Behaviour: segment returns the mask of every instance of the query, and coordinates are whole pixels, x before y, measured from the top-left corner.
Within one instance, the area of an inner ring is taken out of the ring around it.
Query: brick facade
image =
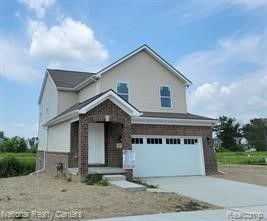
[[[110,116],[109,122],[112,123],[121,124],[122,126],[121,131],[121,135],[122,149],[131,149],[131,120],[130,116],[111,101],[107,100],[100,104],[96,107],[85,114],[81,114],[79,117],[79,137],[78,160],[79,172],[81,179],[85,178],[88,172],[88,138],[88,124],[95,122],[105,122],[105,116],[108,115]],[[121,160],[119,156],[114,156],[110,162],[113,164],[121,165]],[[127,171],[131,175],[127,175],[131,177],[132,171]],[[115,151],[116,155],[118,155],[120,151]],[[112,140],[109,140],[108,143],[112,143]],[[111,151],[112,154],[112,150]]]
[[[105,123],[105,166],[114,167],[122,167],[122,149],[117,148],[116,145],[121,142],[121,137],[123,126],[123,125],[118,123],[114,123],[110,122],[111,123]]]
[[[217,172],[217,167],[216,156],[212,146],[212,128],[203,126],[189,126],[167,125],[132,124],[131,123],[131,117],[110,100],[106,100],[85,114],[81,114],[78,121],[71,123],[70,135],[71,139],[69,153],[51,152],[46,152],[46,171],[56,173],[56,164],[60,162],[63,163],[63,168],[74,167],[79,168],[79,175],[81,179],[84,179],[88,173],[88,138],[88,124],[97,122],[105,124],[105,166],[114,167],[122,167],[122,149],[132,149],[131,139],[131,135],[166,135],[189,136],[201,136],[202,138],[206,173],[207,175]],[[44,164],[44,151],[38,151],[36,158],[36,169],[39,170],[43,168]],[[129,180],[132,176],[132,170],[128,170],[126,175]],[[117,148],[116,143],[122,143],[122,148]],[[109,115],[109,121],[106,122],[105,115]],[[210,138],[209,142],[207,138]]]
[[[131,129],[132,135],[165,135],[188,136],[200,136],[202,137],[203,147],[205,166],[205,170],[207,175],[213,174],[213,173],[217,172],[217,166],[216,155],[213,149],[212,140],[212,128],[210,127],[198,126],[189,126],[167,125],[159,125],[139,124],[132,124]],[[211,138],[209,142],[208,143],[207,138]]]
[[[69,167],[72,168],[77,168],[78,166],[78,149],[79,141],[78,143],[79,135],[79,121],[78,121],[71,123],[70,136],[70,146],[69,163]]]
[[[56,164],[59,163],[63,163],[63,169],[64,173],[65,171],[68,167],[69,153],[56,152],[46,151],[44,154],[44,151],[37,151],[36,160],[36,169],[39,170],[44,168],[44,158],[45,160],[45,170],[46,172],[51,174],[56,175],[57,171],[56,170]],[[44,156],[45,153],[45,158]]]

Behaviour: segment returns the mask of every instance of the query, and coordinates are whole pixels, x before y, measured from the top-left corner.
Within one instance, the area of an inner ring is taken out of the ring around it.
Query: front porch
[[[132,170],[126,170],[122,169],[123,165],[123,160],[122,153],[124,149],[131,149],[131,119],[129,115],[111,101],[110,100],[106,100],[91,110],[84,114],[79,114],[79,120],[71,123],[71,141],[69,159],[69,170],[72,171],[78,175],[83,179],[88,175],[93,174],[100,174],[104,175],[115,174],[126,174],[127,178],[132,178]]]

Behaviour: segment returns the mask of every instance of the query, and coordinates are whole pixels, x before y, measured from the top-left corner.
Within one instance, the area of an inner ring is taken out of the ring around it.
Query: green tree
[[[237,137],[241,136],[240,129],[240,123],[237,122],[235,118],[229,118],[225,116],[220,116],[218,122],[214,127],[214,131],[218,139],[219,138],[222,142],[222,147],[228,149],[235,150],[239,149],[234,147],[238,147],[237,146],[234,138]]]
[[[27,145],[25,139],[17,136],[10,138],[5,138],[3,142],[0,145],[0,151],[3,152],[25,152],[27,149]]]
[[[263,150],[267,150],[267,119],[257,118],[253,119],[251,119],[249,124],[244,125],[242,129],[244,135],[248,141],[250,145],[251,145],[257,149],[259,151]]]

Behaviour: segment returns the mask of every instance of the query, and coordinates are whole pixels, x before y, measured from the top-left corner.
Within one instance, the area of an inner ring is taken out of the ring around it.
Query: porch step
[[[111,181],[121,181],[126,180],[126,177],[123,175],[105,175],[101,178],[104,180]]]
[[[78,168],[68,168],[67,171],[69,174],[76,176],[78,175]]]
[[[113,186],[115,186],[119,188],[123,189],[127,191],[146,191],[146,187],[141,185],[130,182],[124,180],[120,180],[118,181],[109,181],[109,183]]]

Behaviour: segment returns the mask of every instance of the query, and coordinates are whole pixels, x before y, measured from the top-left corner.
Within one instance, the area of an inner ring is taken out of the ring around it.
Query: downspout
[[[100,77],[94,76],[93,75],[92,79],[95,83],[96,81],[96,95],[99,94],[99,81],[98,81]]]
[[[45,171],[46,167],[46,152],[48,149],[48,127],[45,127],[46,131],[47,131],[46,142],[46,149],[44,151],[43,160],[44,164],[43,162],[43,168],[34,172],[29,174],[30,175],[35,175],[40,173],[44,171]]]

